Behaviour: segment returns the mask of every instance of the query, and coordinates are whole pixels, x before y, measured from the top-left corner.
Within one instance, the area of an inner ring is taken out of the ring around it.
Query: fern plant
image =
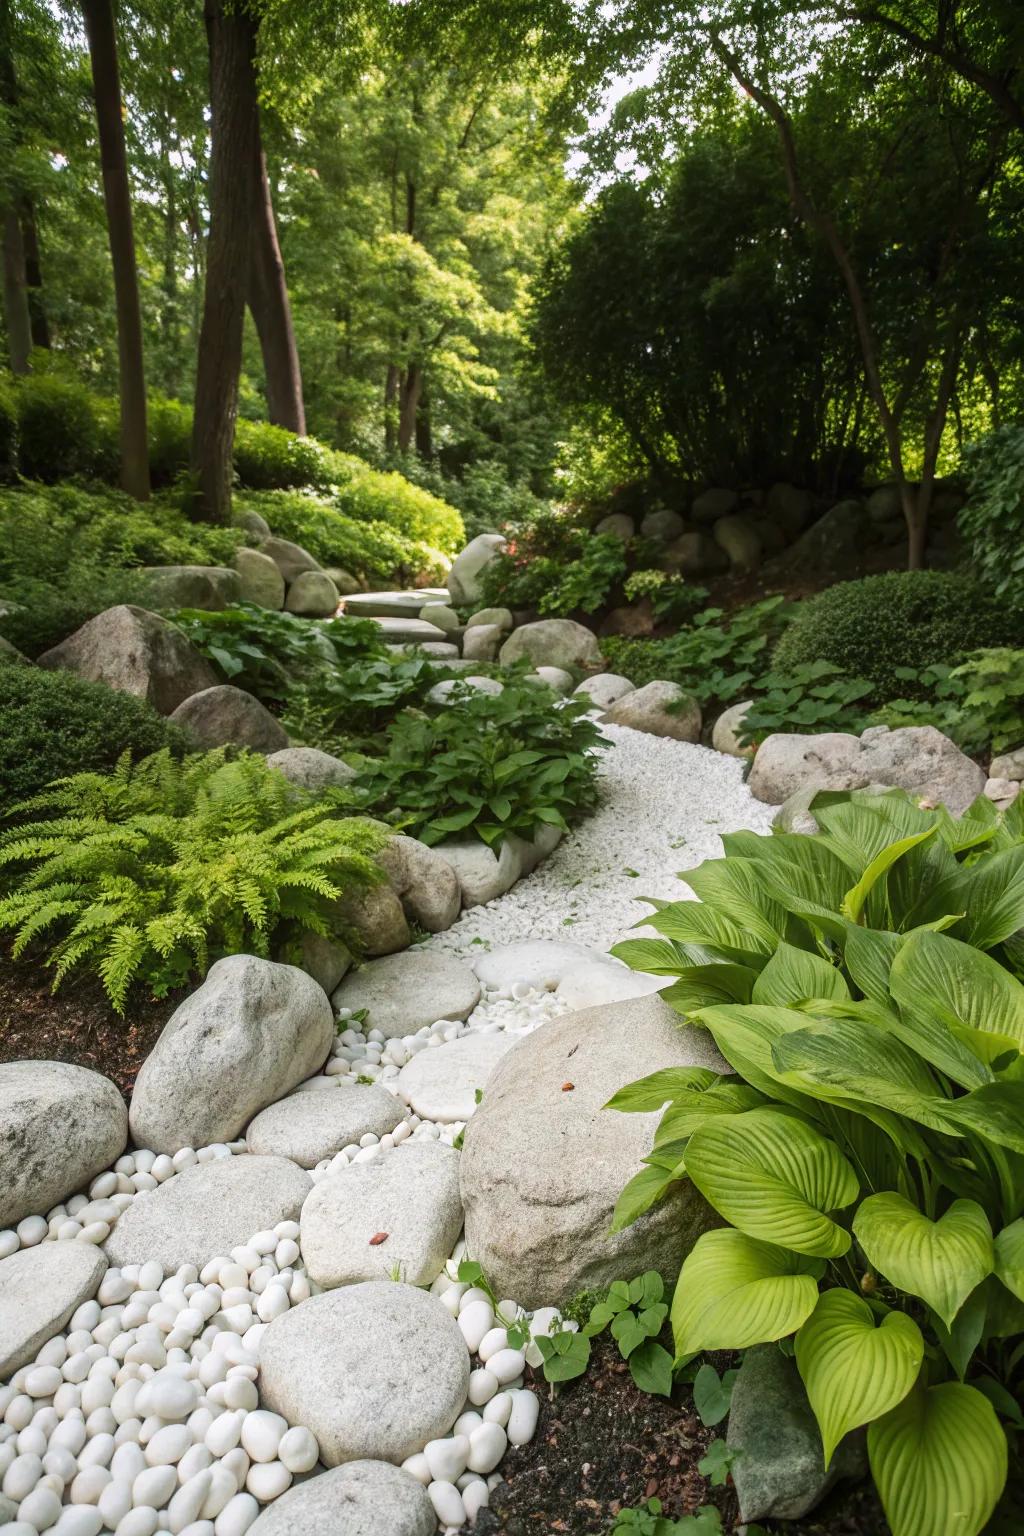
[[[84,968],[97,973],[116,1011],[123,1012],[131,985],[139,981],[160,997],[225,954],[286,952],[304,930],[329,937],[339,931],[335,904],[342,895],[382,879],[374,857],[386,838],[385,830],[371,820],[352,816],[341,790],[315,798],[295,787],[257,755],[228,760],[224,749],[176,761],[166,749],[134,764],[126,753],[111,774],[83,773],[63,779],[11,810],[18,823],[0,836],[0,874],[7,888],[0,902],[0,930],[13,931],[15,956],[37,941],[47,942],[55,990],[72,970]]]

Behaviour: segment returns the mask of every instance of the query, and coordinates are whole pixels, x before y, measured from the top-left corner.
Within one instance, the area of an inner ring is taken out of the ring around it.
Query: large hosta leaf
[[[999,1232],[995,1239],[995,1273],[1003,1283],[1020,1301],[1024,1302],[1024,1218],[1020,1218]]]
[[[665,1068],[627,1085],[617,1091],[604,1107],[627,1113],[644,1113],[657,1112],[679,1095],[702,1092],[719,1081],[719,1074],[710,1068],[692,1067]]]
[[[991,1228],[983,1209],[972,1200],[956,1200],[938,1221],[932,1221],[901,1195],[889,1192],[870,1196],[860,1204],[853,1225],[854,1233],[870,1263],[895,1286],[920,1298],[936,1312],[948,1329],[970,1293],[993,1271],[995,1258]]]
[[[685,1261],[674,1294],[671,1315],[677,1355],[682,1358],[703,1350],[740,1349],[786,1337],[800,1327],[814,1309],[825,1262],[758,1241],[732,1229],[719,1229],[702,1235]]]
[[[868,1428],[868,1453],[872,1472],[893,1536],[976,1536],[986,1524],[1005,1486],[1008,1460],[1007,1441],[991,1403],[976,1389],[959,1383],[945,1383],[928,1388],[920,1382],[898,1405]]]
[[[902,1312],[888,1312],[879,1324],[867,1301],[846,1289],[833,1289],[821,1295],[813,1313],[796,1337],[797,1365],[821,1431],[824,1450],[824,1463],[827,1467],[836,1446],[849,1430],[879,1418],[902,1401],[917,1380],[923,1356],[924,1341],[917,1325]]]
[[[922,1014],[940,1022],[983,1061],[992,1062],[1008,1051],[1024,1049],[1024,987],[1006,969],[974,947],[942,934],[926,932],[909,935],[893,962],[890,979],[893,996],[901,1010],[915,1017]]]
[[[832,1141],[804,1121],[775,1109],[766,1108],[714,1119],[693,1132],[686,1152],[687,1171],[692,1181],[721,1215],[747,1235],[803,1253],[828,1258],[837,1258],[850,1249],[850,1235],[825,1214],[848,1206],[856,1197],[860,1186],[853,1168]]]
[[[890,843],[875,854],[858,881],[845,895],[841,907],[842,914],[854,923],[860,923],[865,904],[872,892],[896,862],[913,849],[934,835],[936,828],[934,824],[928,828]]]
[[[750,998],[755,1004],[786,1005],[819,998],[849,998],[849,990],[840,972],[822,957],[782,942],[754,982]]]

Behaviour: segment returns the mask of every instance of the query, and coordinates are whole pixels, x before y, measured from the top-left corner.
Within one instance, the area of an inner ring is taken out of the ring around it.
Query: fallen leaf
[[[369,1241],[369,1246],[379,1246],[387,1240],[390,1234],[387,1232],[377,1232]]]
[[[564,1092],[573,1091],[575,1085],[571,1082],[565,1082],[562,1086],[562,1091]]]

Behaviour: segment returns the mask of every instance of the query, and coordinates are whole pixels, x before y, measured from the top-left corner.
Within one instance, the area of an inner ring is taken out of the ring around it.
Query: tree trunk
[[[422,392],[416,419],[415,436],[417,453],[422,460],[429,463],[433,458],[433,447],[432,424],[430,402],[425,387]]]
[[[252,216],[249,303],[260,341],[265,373],[268,411],[271,422],[303,436],[306,430],[301,374],[284,269],[278,238],[264,152],[259,141],[258,103],[255,76],[252,82],[252,97],[257,116],[257,138],[251,171]]]
[[[399,408],[398,447],[400,453],[405,456],[409,452],[414,440],[420,398],[423,385],[423,369],[417,364],[410,364],[401,379]]]
[[[82,0],[92,73],[100,149],[101,166],[114,282],[119,358],[121,481],[122,488],[139,500],[147,500],[150,490],[142,329],[125,146],[115,30],[112,0]]]
[[[8,205],[3,216],[3,298],[10,364],[13,373],[25,375],[29,372],[29,361],[32,342],[30,318],[25,278],[25,261],[20,223],[14,205]]]
[[[257,24],[250,11],[237,7],[226,10],[222,0],[205,0],[204,8],[210,57],[211,151],[208,182],[210,217],[203,316],[199,342],[192,449],[192,467],[196,485],[193,517],[220,524],[230,521],[233,443],[237,410],[249,262],[248,249],[251,211],[250,168],[258,149],[258,130],[253,80]]]
[[[20,220],[24,257],[25,273],[33,346],[48,350],[52,345],[43,296],[43,287],[40,254],[34,208],[31,198],[23,196],[20,206]]]
[[[384,394],[385,449],[389,455],[394,453],[397,444],[396,421],[396,411],[399,394],[399,370],[395,364],[389,364],[387,369]]]

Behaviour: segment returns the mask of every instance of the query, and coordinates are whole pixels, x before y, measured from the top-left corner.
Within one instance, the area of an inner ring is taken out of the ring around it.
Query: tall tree
[[[301,372],[284,267],[278,238],[265,152],[261,140],[258,102],[255,153],[250,169],[252,214],[248,301],[260,340],[265,373],[268,413],[272,422],[300,435],[306,431]],[[251,82],[254,101],[256,97],[255,75]]]
[[[25,260],[20,223],[14,203],[9,202],[3,212],[2,244],[3,248],[3,303],[10,367],[15,374],[28,374],[32,341],[27,289],[25,279]]]
[[[92,73],[108,231],[114,282],[118,340],[120,417],[121,486],[138,500],[147,500],[150,488],[147,431],[146,391],[141,316],[123,121],[113,0],[82,0]]]
[[[32,345],[49,346],[49,333],[38,292],[42,284],[32,198],[17,182],[17,176],[9,174],[0,197],[3,207],[3,277],[4,311],[11,368],[18,374],[29,370],[29,354]],[[10,155],[7,163],[13,162],[20,139],[20,101],[14,53],[14,19],[10,0],[0,0],[0,106],[7,114]]]

